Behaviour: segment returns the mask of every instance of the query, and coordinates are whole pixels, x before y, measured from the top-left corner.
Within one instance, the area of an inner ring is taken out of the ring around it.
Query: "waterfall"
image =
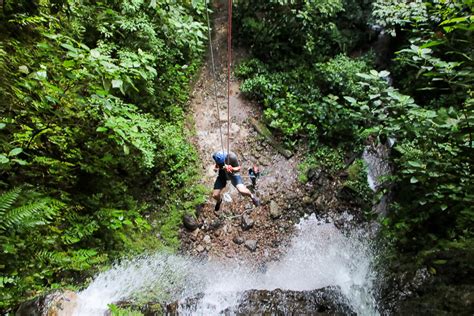
[[[355,229],[348,233],[343,233],[327,220],[319,220],[313,215],[300,222],[297,226],[297,233],[293,238],[285,254],[279,261],[268,263],[265,269],[255,269],[242,262],[237,262],[233,264],[199,260],[182,256],[160,253],[122,262],[116,265],[109,270],[98,275],[88,287],[79,293],[79,307],[75,316],[92,315],[103,315],[108,304],[125,300],[148,301],[164,301],[168,302],[185,299],[203,293],[202,297],[194,311],[180,310],[181,315],[191,314],[208,315],[219,314],[227,308],[235,305],[239,299],[239,292],[252,289],[312,290],[328,286],[339,286],[354,311],[361,315],[377,315],[376,305],[373,293],[373,283],[375,275],[372,269],[374,253],[363,231]]]
[[[366,147],[363,153],[363,158],[367,166],[367,179],[369,187],[376,193],[384,187],[390,187],[390,184],[387,182],[386,177],[392,175],[392,168],[390,162],[390,157],[391,149],[395,142],[395,139],[391,138],[387,138],[386,140],[377,144],[372,143],[372,144]],[[391,196],[391,190],[387,190],[382,196],[378,203],[375,204],[372,209],[377,215],[386,216],[388,212],[388,205],[390,204]]]

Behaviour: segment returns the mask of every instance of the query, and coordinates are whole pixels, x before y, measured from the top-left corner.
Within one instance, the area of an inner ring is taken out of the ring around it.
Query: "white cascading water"
[[[376,276],[372,268],[374,256],[370,245],[362,231],[353,231],[349,234],[344,234],[331,223],[317,219],[314,215],[302,220],[297,226],[297,233],[284,256],[277,262],[268,263],[266,271],[255,271],[241,262],[233,264],[203,261],[176,255],[159,254],[122,262],[111,269],[98,275],[89,287],[79,293],[79,307],[75,316],[103,315],[109,304],[125,300],[134,300],[173,301],[195,296],[200,293],[204,293],[203,299],[199,302],[199,306],[192,311],[181,310],[180,314],[207,315],[218,314],[227,308],[236,304],[239,298],[238,292],[253,289],[313,290],[328,286],[339,286],[355,312],[360,315],[377,315],[376,305],[373,293],[373,282]]]

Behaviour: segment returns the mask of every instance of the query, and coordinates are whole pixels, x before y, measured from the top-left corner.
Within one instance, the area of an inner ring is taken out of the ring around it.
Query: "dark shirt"
[[[240,166],[237,156],[234,152],[230,151],[226,158],[225,163],[231,165],[232,167],[236,167]],[[231,174],[237,175],[240,173],[238,172],[234,172]],[[222,166],[218,166],[220,167],[220,170],[222,170]]]

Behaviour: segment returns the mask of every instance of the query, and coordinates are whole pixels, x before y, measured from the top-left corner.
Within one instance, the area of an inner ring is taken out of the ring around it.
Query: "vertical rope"
[[[227,53],[227,59],[228,65],[227,73],[228,71],[227,86],[228,90],[227,97],[227,134],[227,152],[230,153],[230,95],[231,91],[230,86],[231,68],[232,54],[232,0],[228,0],[228,20]]]
[[[222,132],[222,127],[220,121],[220,113],[218,97],[217,90],[217,80],[214,55],[212,41],[212,35],[209,15],[208,8],[208,1],[206,0],[205,2],[206,12],[207,26],[208,30],[209,46],[211,57],[212,70],[214,94],[214,102],[216,106],[217,110],[219,130],[220,134],[221,150],[224,151],[224,144]]]

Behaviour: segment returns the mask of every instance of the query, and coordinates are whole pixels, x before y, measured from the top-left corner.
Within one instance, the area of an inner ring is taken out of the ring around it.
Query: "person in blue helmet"
[[[214,170],[218,172],[218,176],[214,184],[212,197],[216,200],[215,211],[217,212],[220,208],[222,200],[221,193],[222,189],[226,186],[228,179],[233,184],[242,195],[250,197],[255,206],[259,206],[261,201],[244,185],[240,173],[241,167],[236,154],[230,151],[228,155],[226,151],[217,151],[212,156],[215,163]]]

